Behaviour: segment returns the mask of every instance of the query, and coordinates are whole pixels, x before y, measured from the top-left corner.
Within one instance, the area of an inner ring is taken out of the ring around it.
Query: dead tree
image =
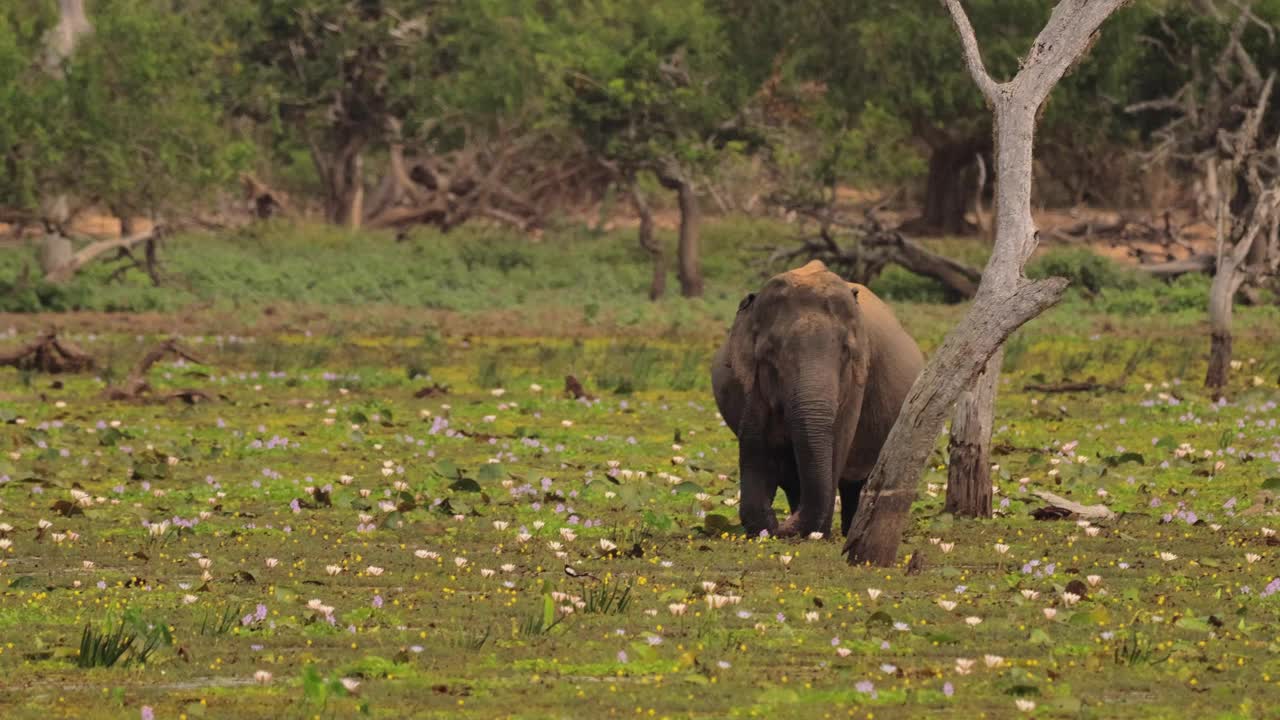
[[[800,247],[775,249],[766,262],[769,272],[778,264],[793,265],[798,261],[817,259],[848,280],[865,284],[871,282],[890,264],[896,264],[913,273],[936,280],[956,300],[971,299],[976,295],[982,271],[935,252],[907,237],[898,229],[886,228],[877,217],[877,211],[887,203],[887,198],[866,207],[861,221],[848,219],[835,208],[832,194],[829,200],[818,205],[799,199],[775,198],[770,201],[801,218],[818,223],[815,231],[804,229]]]
[[[156,226],[148,231],[130,236],[96,241],[62,260],[55,266],[47,270],[44,278],[46,282],[54,284],[64,283],[72,279],[79,270],[107,253],[123,251],[126,255],[139,245],[147,245],[147,262],[148,272],[152,272],[155,264],[154,245],[164,232],[163,226]]]
[[[1214,225],[1216,243],[1213,258],[1194,258],[1188,265],[1210,264],[1214,275],[1208,302],[1211,338],[1205,387],[1219,397],[1228,381],[1232,354],[1232,315],[1236,295],[1248,283],[1256,283],[1280,270],[1280,135],[1274,121],[1264,122],[1272,96],[1276,72],[1264,77],[1244,43],[1245,31],[1258,27],[1274,42],[1275,29],[1252,12],[1253,1],[1235,2],[1236,15],[1230,19],[1212,4],[1213,17],[1230,24],[1227,42],[1209,67],[1200,66],[1198,49],[1193,47],[1183,64],[1192,71],[1192,79],[1173,96],[1137,103],[1126,109],[1132,113],[1151,111],[1172,112],[1175,117],[1155,134],[1157,144],[1151,154],[1157,159],[1170,158],[1191,166],[1197,175],[1198,202],[1202,215]],[[1181,266],[1165,266],[1168,271],[1181,270]]]
[[[907,398],[864,489],[844,548],[851,564],[869,563],[886,566],[893,564],[916,494],[920,476],[945,421],[960,395],[972,386],[1011,333],[1059,301],[1068,283],[1062,277],[1035,281],[1026,278],[1022,270],[1039,242],[1031,211],[1034,134],[1037,114],[1053,87],[1088,48],[1102,24],[1125,0],[1060,0],[1012,81],[996,82],[985,69],[973,29],[958,0],[943,0],[962,42],[966,65],[994,114],[995,178],[994,249],[971,309],[933,355]]]

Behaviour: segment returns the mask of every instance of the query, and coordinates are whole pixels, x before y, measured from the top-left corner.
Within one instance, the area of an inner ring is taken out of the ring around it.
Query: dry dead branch
[[[15,350],[7,352],[0,352],[0,366],[9,366],[21,369],[53,374],[90,370],[94,365],[94,360],[77,346],[64,338],[59,338],[56,328],[49,328],[43,332],[33,341]]]
[[[816,232],[808,232],[797,247],[775,249],[766,262],[766,271],[772,272],[773,267],[779,264],[791,265],[816,258],[849,280],[866,284],[872,281],[890,264],[896,264],[913,273],[938,280],[955,299],[970,299],[975,296],[981,277],[980,270],[934,252],[896,229],[886,229],[875,215],[883,200],[863,209],[864,220],[858,221],[849,220],[831,205],[818,207],[793,204],[788,207],[786,200],[774,200],[796,216],[818,224]]]
[[[152,389],[146,377],[152,366],[169,355],[195,364],[205,364],[201,360],[182,347],[175,338],[169,338],[148,351],[132,369],[122,385],[109,387],[103,393],[108,399],[120,401],[127,400],[136,400],[149,393]],[[183,389],[161,396],[164,400],[181,399],[189,403],[213,399],[207,393],[196,389]]]

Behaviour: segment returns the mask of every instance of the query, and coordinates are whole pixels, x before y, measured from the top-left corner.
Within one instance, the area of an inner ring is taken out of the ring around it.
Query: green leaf
[[[480,468],[476,475],[480,481],[490,482],[494,482],[502,480],[506,476],[501,465],[496,463],[487,463]]]
[[[450,490],[458,492],[465,492],[478,493],[482,491],[481,485],[475,480],[469,478],[461,477],[449,485]]]
[[[1280,491],[1280,477],[1272,477],[1274,478],[1269,478],[1262,483],[1262,489],[1269,491]]]
[[[689,481],[685,481],[680,483],[673,488],[673,492],[676,494],[695,494],[703,492],[703,488],[697,484]]]
[[[1201,618],[1189,616],[1185,616],[1180,618],[1174,623],[1175,627],[1188,630],[1204,632],[1209,632],[1213,629],[1207,620]]]

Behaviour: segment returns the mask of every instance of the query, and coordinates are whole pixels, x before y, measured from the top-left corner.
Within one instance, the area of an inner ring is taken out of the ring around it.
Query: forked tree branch
[[[973,27],[959,0],[942,0],[943,4],[950,14],[954,26],[961,40],[965,62],[970,74],[989,104],[995,104],[1001,86],[990,75],[984,65]]]
[[[942,0],[961,36],[967,66],[992,106],[995,117],[996,196],[994,210],[995,246],[972,307],[931,358],[911,390],[866,483],[844,548],[851,564],[891,565],[895,560],[923,469],[947,416],[962,393],[971,387],[990,359],[1013,331],[1058,302],[1068,282],[1059,278],[1031,282],[1022,271],[1039,240],[1031,212],[1031,184],[1036,113],[1056,83],[1090,45],[1102,23],[1125,0],[1061,0],[1029,52],[1019,73],[1011,81],[997,86],[981,65],[978,45],[958,0]]]

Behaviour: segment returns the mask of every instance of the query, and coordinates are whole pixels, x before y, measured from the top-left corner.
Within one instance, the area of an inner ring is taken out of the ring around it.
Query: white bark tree
[[[962,42],[966,65],[994,114],[995,175],[994,248],[972,307],[932,357],[908,397],[866,485],[844,549],[851,564],[891,565],[895,560],[924,465],[934,447],[948,413],[962,393],[970,388],[1011,333],[1061,299],[1068,281],[1061,278],[1032,281],[1025,277],[1023,267],[1038,245],[1038,235],[1031,213],[1032,161],[1037,114],[1054,86],[1087,50],[1103,23],[1126,0],[1061,0],[1033,44],[1016,77],[1006,82],[997,82],[986,71],[973,28],[959,0],[943,0]]]

